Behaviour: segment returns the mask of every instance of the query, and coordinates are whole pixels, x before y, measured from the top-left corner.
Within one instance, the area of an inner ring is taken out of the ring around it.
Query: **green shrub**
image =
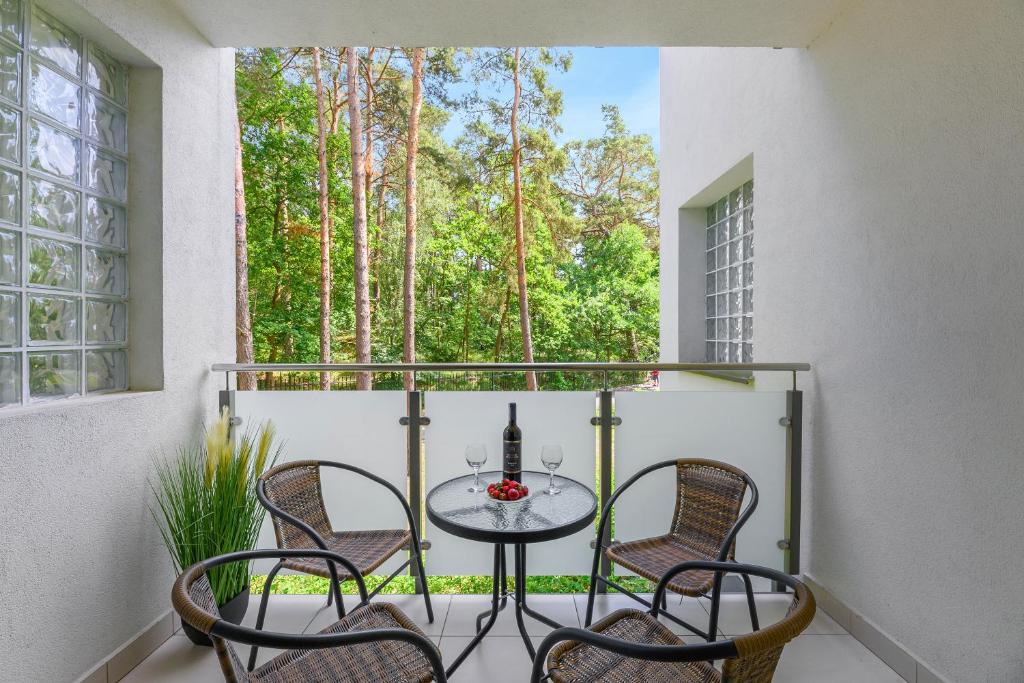
[[[489,594],[492,589],[492,578],[488,576],[428,576],[428,586],[432,594]],[[526,579],[527,593],[581,593],[589,591],[589,576],[531,576]],[[274,582],[272,594],[326,594],[328,590],[328,579],[305,575],[279,575]],[[654,585],[645,579],[633,576],[617,576],[612,579],[634,593],[653,592]],[[380,594],[413,594],[415,585],[412,576],[398,576],[382,590]],[[252,593],[262,593],[266,576],[254,575],[251,580]],[[387,577],[372,575],[365,578],[368,591],[373,591]],[[354,581],[346,581],[342,586],[342,593],[354,595],[358,592]],[[512,590],[512,579],[508,578],[508,586]]]

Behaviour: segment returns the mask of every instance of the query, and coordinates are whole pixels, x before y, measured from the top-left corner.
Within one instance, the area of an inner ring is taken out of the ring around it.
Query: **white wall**
[[[1018,0],[864,1],[850,1],[828,29],[803,50],[681,48],[662,50],[662,226],[669,234],[677,228],[678,209],[746,155],[753,153],[756,209],[755,360],[809,360],[815,370],[804,378],[806,421],[804,568],[810,575],[939,673],[959,682],[1024,680],[1024,492],[1024,383],[1024,354],[1019,337],[1024,326],[1024,191],[1024,6]]]
[[[151,390],[0,412],[0,513],[3,517],[0,551],[0,653],[4,681],[67,681],[77,677],[167,610],[173,574],[147,506],[150,499],[147,483],[155,456],[190,438],[201,422],[215,414],[216,386],[208,365],[233,357],[233,157],[232,153],[233,51],[211,48],[178,13],[162,1],[71,0],[47,4],[69,24],[140,67],[131,72],[130,132],[131,204],[133,386]]]

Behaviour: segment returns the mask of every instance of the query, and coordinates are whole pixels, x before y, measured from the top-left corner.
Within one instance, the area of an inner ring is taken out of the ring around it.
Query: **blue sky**
[[[561,142],[577,139],[585,139],[599,136],[604,130],[600,107],[604,104],[617,104],[628,128],[633,133],[651,134],[656,151],[659,145],[659,61],[658,48],[606,47],[602,48],[560,48],[560,51],[573,53],[573,63],[569,72],[552,74],[552,85],[563,91],[563,113],[561,120],[563,131],[559,138]],[[456,116],[445,129],[445,138],[454,139],[462,129],[462,122]]]

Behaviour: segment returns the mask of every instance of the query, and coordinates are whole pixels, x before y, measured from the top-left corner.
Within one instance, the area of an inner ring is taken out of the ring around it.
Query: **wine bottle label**
[[[503,458],[503,468],[506,472],[517,473],[521,471],[521,442],[516,442],[504,441]]]

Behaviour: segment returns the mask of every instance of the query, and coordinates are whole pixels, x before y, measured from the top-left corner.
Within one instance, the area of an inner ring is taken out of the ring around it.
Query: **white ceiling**
[[[826,28],[844,0],[600,0],[375,0],[357,3],[350,0],[172,0],[213,45],[222,47],[326,45],[525,46],[628,45],[805,47]]]

